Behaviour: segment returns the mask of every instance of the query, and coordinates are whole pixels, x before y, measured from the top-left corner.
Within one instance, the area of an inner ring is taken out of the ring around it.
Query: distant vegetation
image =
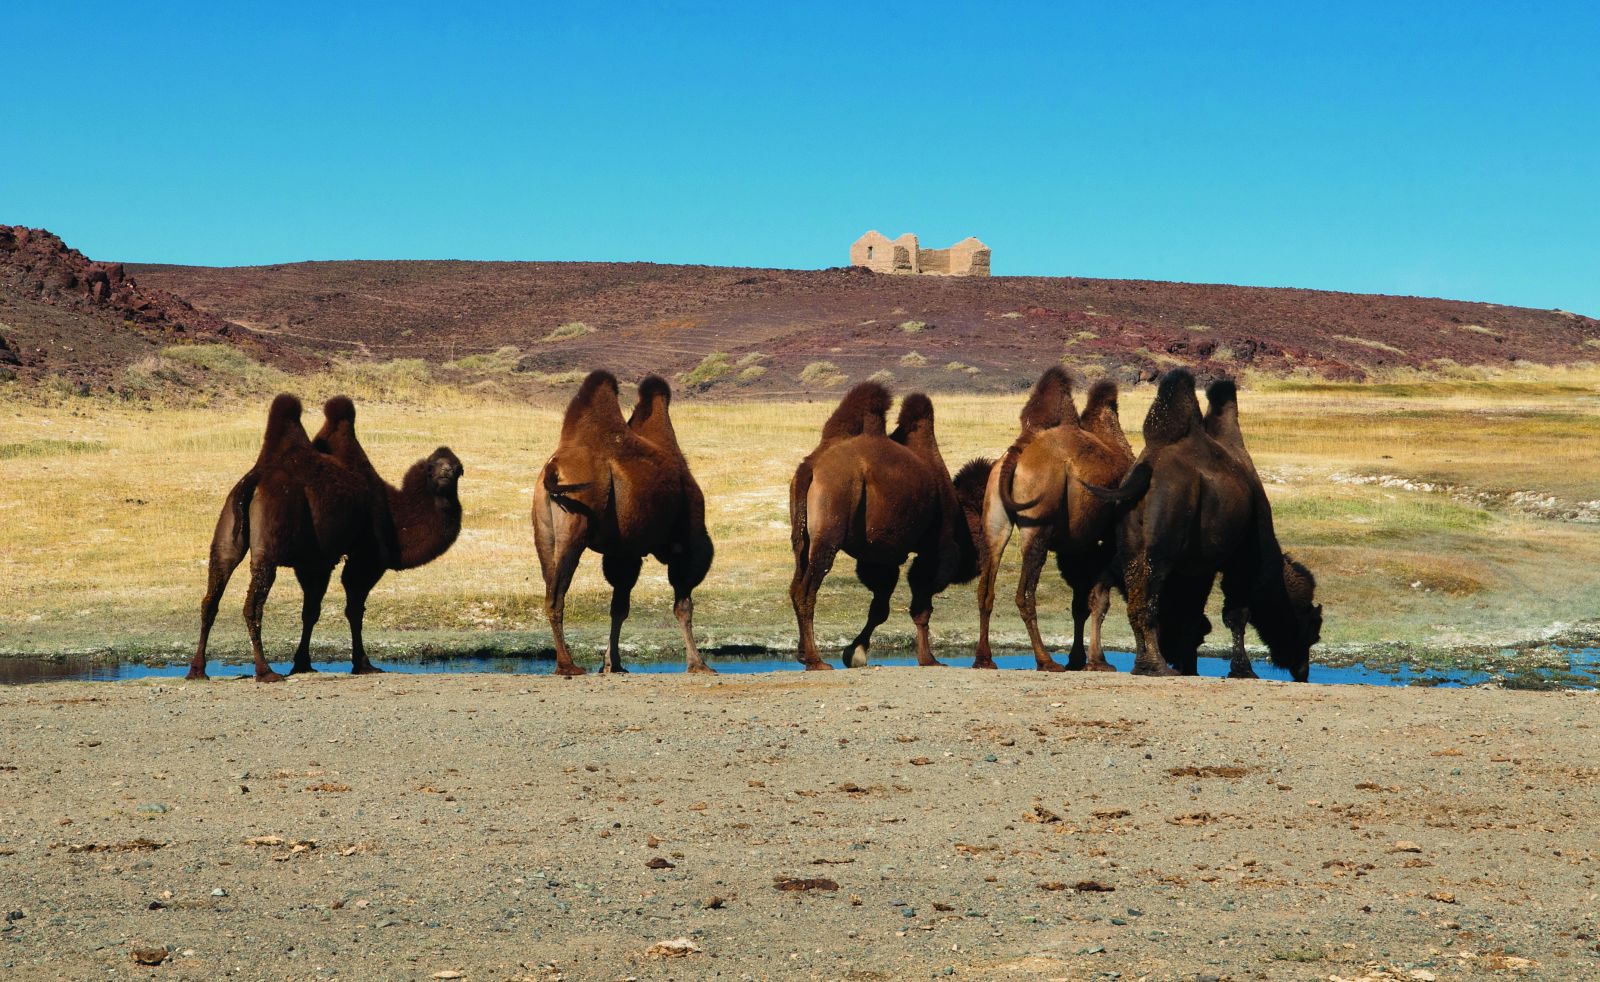
[[[569,339],[583,336],[593,333],[593,328],[583,322],[576,321],[563,324],[552,330],[543,340],[548,341],[553,341]]]
[[[814,361],[805,366],[799,374],[799,378],[804,384],[827,388],[837,386],[847,380],[847,376],[839,372],[837,368],[831,361]]]

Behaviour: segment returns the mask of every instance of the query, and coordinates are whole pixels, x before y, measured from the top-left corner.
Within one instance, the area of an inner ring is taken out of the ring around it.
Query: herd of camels
[[[1056,366],[1041,375],[1020,415],[1021,432],[999,461],[972,460],[952,477],[937,447],[932,401],[919,392],[902,399],[893,430],[887,425],[893,396],[872,381],[851,388],[824,425],[818,445],[799,464],[790,485],[791,540],[796,565],[790,591],[799,629],[798,658],[807,670],[832,668],[818,652],[812,624],[818,592],[840,551],[855,560],[857,577],[873,594],[866,623],[842,655],[846,666],[865,667],[874,630],[888,619],[891,598],[905,563],[919,665],[936,665],[928,630],[934,597],[951,585],[977,580],[981,631],[973,668],[995,668],[988,634],[999,561],[1014,530],[1020,530],[1022,566],[1017,602],[1040,671],[1113,670],[1102,655],[1101,628],[1114,589],[1124,594],[1136,643],[1135,674],[1196,674],[1198,647],[1212,627],[1204,608],[1220,574],[1224,622],[1233,640],[1230,677],[1255,678],[1245,647],[1246,626],[1253,626],[1275,665],[1304,682],[1323,619],[1312,573],[1280,549],[1265,491],[1242,438],[1234,383],[1212,382],[1202,414],[1192,374],[1180,368],[1165,375],[1143,425],[1144,450],[1136,459],[1120,425],[1115,384],[1095,382],[1080,414],[1068,372]],[[243,607],[258,681],[278,681],[262,650],[261,613],[279,567],[291,567],[303,590],[302,631],[291,673],[311,672],[310,640],[332,572],[341,559],[355,674],[378,672],[362,648],[362,621],[367,595],[386,571],[419,567],[446,552],[461,531],[460,460],[443,446],[410,467],[398,489],[379,476],[355,436],[355,405],[342,395],[326,402],[322,429],[312,438],[302,425],[300,400],[285,393],[273,399],[259,458],[228,494],[213,536],[199,642],[187,677],[206,679],[207,643],[225,585],[248,553],[251,576]],[[580,675],[563,634],[564,599],[584,550],[596,551],[613,592],[604,672],[623,672],[618,639],[645,556],[665,564],[691,672],[714,672],[695,647],[692,595],[713,564],[703,498],[670,422],[670,386],[657,375],[642,380],[632,414],[624,421],[615,376],[595,370],[567,406],[557,446],[534,488],[532,518],[559,675]],[[1050,552],[1072,593],[1074,640],[1064,667],[1046,649],[1037,625],[1036,588]]]

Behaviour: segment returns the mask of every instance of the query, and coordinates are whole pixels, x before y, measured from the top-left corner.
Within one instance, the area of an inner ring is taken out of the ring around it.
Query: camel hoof
[[[284,677],[278,673],[269,669],[265,673],[259,672],[255,675],[255,680],[260,683],[267,683],[284,681]]]
[[[945,663],[933,658],[931,658],[926,661],[919,661],[919,667],[947,667]]]
[[[352,667],[351,675],[384,674],[385,670],[377,666],[370,663],[366,663]]]
[[[833,670],[833,666],[825,662],[817,661],[819,662],[804,663],[804,671],[829,671]]]
[[[601,674],[606,675],[629,674],[629,670],[621,665],[602,667]]]
[[[1068,670],[1067,666],[1064,666],[1051,660],[1039,661],[1036,665],[1036,670],[1043,672],[1063,672]]]
[[[998,670],[998,665],[991,658],[985,659],[976,659],[971,667],[978,670]]]
[[[309,664],[304,665],[296,665],[292,667],[290,675],[309,674],[317,674],[319,671]]]
[[[687,667],[686,671],[691,674],[718,674],[717,670],[708,665],[703,663],[692,664]]]
[[[1166,665],[1158,666],[1140,666],[1136,665],[1131,673],[1135,675],[1161,677],[1177,677],[1180,673],[1176,670]]]
[[[1084,670],[1095,672],[1104,672],[1115,673],[1119,670],[1109,663],[1104,661],[1090,663],[1084,666]]]
[[[582,676],[587,674],[587,670],[580,666],[573,664],[566,665],[558,665],[554,673],[556,675],[569,678]]]
[[[204,669],[191,668],[185,677],[188,680],[210,680]]]

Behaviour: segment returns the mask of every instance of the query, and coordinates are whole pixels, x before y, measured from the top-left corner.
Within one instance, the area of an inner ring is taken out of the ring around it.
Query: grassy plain
[[[369,604],[369,634],[380,657],[430,653],[534,652],[548,645],[528,516],[532,482],[555,442],[564,390],[554,387],[548,404],[516,402],[494,391],[435,384],[424,366],[397,363],[384,370],[343,368],[312,379],[251,375],[248,396],[228,395],[228,384],[176,403],[8,393],[0,418],[0,653],[180,659],[190,652],[209,536],[223,494],[256,454],[268,391],[280,384],[304,397],[313,419],[322,398],[342,390],[358,398],[360,435],[381,472],[392,479],[438,444],[450,445],[463,461],[464,532],[450,553],[425,569],[385,577]],[[1244,429],[1273,499],[1281,540],[1316,571],[1327,608],[1322,658],[1432,654],[1600,634],[1600,371],[1543,371],[1463,379],[1400,379],[1365,385],[1260,380],[1241,395]],[[697,626],[707,645],[760,645],[788,651],[795,635],[788,601],[787,480],[833,404],[831,395],[811,401],[719,403],[680,398],[674,410],[677,431],[706,494],[718,559],[698,595]],[[1023,395],[936,397],[941,445],[952,469],[973,455],[994,456],[1012,440]],[[679,654],[664,571],[647,563],[624,640],[634,651]],[[593,555],[579,571],[567,620],[580,652],[593,659],[603,641],[608,591]],[[818,623],[822,639],[842,645],[865,614],[866,596],[842,563],[823,590]],[[956,587],[938,601],[933,626],[941,644],[966,644],[976,636],[975,602],[970,587]],[[293,578],[279,578],[266,619],[276,654],[285,656],[297,627],[299,603]],[[214,639],[218,658],[244,655],[241,575],[232,583]],[[348,641],[336,584],[326,603],[317,646],[330,660],[344,656]],[[1066,592],[1050,573],[1040,596],[1047,637],[1070,638]],[[1007,643],[1025,638],[1009,597],[1015,583],[1015,548],[1003,573],[995,628]],[[1124,394],[1122,418],[1134,442],[1152,389],[1144,385]],[[883,643],[909,638],[903,585]],[[1108,639],[1120,647],[1130,638],[1119,603],[1108,620]]]

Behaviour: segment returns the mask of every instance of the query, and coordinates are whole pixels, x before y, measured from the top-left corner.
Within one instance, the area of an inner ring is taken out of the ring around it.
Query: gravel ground
[[[803,675],[554,679],[487,676],[310,677],[267,688],[247,681],[58,683],[0,689],[0,974],[7,977],[616,979],[699,978],[1425,979],[1600,976],[1596,846],[1600,773],[1594,694],[1402,689],[902,668]]]

